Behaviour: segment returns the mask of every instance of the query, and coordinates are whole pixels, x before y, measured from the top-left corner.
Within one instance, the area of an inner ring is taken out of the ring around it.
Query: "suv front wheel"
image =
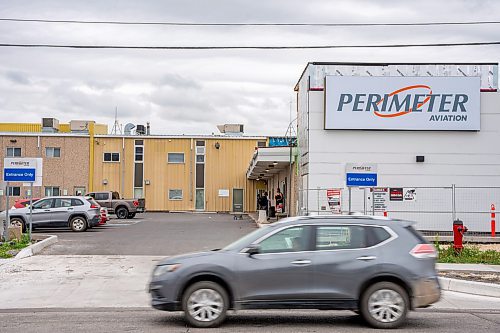
[[[70,221],[70,228],[73,230],[71,231],[81,232],[85,231],[87,228],[87,222],[85,218],[80,216],[75,216],[77,217],[73,217]]]
[[[378,282],[368,288],[362,296],[360,306],[361,314],[368,324],[375,328],[390,329],[398,327],[405,321],[409,306],[409,298],[407,292],[400,286],[391,282]]]
[[[202,328],[215,327],[221,324],[225,319],[228,308],[229,300],[227,293],[219,284],[208,281],[196,282],[187,289],[183,295],[182,302],[182,306],[186,319],[191,326]]]

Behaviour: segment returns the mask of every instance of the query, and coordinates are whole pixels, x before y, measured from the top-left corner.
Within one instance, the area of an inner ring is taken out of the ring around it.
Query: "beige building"
[[[256,192],[257,182],[246,177],[248,163],[257,147],[266,143],[266,137],[220,136],[121,136],[99,135],[95,137],[93,181],[93,191],[107,190],[120,192],[124,197],[145,197],[148,211],[200,211],[221,212],[256,211]]]

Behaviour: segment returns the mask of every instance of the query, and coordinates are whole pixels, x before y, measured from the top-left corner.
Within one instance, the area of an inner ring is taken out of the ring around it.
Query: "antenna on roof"
[[[118,121],[117,112],[117,107],[115,107],[115,119],[113,127],[111,133],[113,135],[121,135],[122,133],[122,128]]]

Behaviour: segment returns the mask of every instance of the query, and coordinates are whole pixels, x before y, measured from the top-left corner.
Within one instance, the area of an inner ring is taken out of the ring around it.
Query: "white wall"
[[[500,93],[481,93],[481,128],[480,132],[432,131],[373,131],[351,130],[324,130],[324,91],[310,91],[309,96],[309,189],[345,186],[345,163],[376,163],[378,167],[378,185],[383,187],[448,186],[455,184],[459,186],[500,186]],[[415,163],[415,155],[425,155],[425,163]]]

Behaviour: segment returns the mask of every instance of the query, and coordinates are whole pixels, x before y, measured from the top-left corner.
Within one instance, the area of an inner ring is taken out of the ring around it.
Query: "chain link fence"
[[[491,234],[491,213],[496,212],[496,208],[500,206],[500,187],[460,187],[452,185],[447,187],[367,188],[359,188],[355,187],[344,189],[333,189],[321,188],[299,191],[300,215],[315,214],[345,214],[360,213],[365,215],[386,216],[399,219],[411,220],[417,222],[415,227],[421,231],[438,232],[442,234],[452,233],[452,224],[455,219],[460,219],[469,230],[469,234]]]

